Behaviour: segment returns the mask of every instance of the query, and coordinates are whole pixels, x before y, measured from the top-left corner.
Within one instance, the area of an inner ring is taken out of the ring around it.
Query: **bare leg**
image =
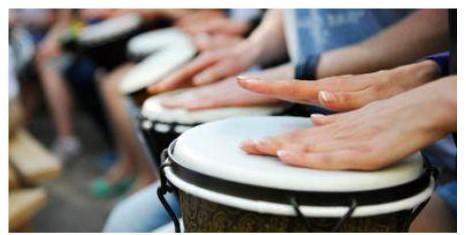
[[[449,209],[447,205],[438,194],[434,193],[431,198],[429,202],[424,209],[419,215],[413,222],[410,228],[410,232],[456,232],[456,219],[452,213]]]
[[[72,121],[72,104],[70,92],[66,84],[59,71],[47,64],[48,58],[40,58],[36,59],[36,64],[39,75],[40,81],[43,87],[46,99],[52,115],[56,129],[57,135],[53,148],[53,150],[58,157],[63,161],[68,161],[71,157],[75,157],[79,154],[80,148],[80,142],[78,138],[76,138],[73,132]]]
[[[125,99],[118,90],[118,84],[121,79],[133,65],[127,64],[118,68],[102,80],[101,83],[102,92],[112,125],[119,157],[117,163],[110,169],[106,175],[107,181],[114,182],[125,176],[137,173],[139,179],[138,182],[144,179],[144,186],[147,185],[155,180],[155,172],[150,168],[150,164],[144,156],[144,153],[135,133],[134,132],[130,117],[125,106]]]
[[[37,70],[39,74],[40,80],[44,89],[45,95],[50,109],[55,122],[56,129],[58,137],[65,137],[73,135],[72,124],[72,120],[71,113],[72,107],[70,93],[64,81],[58,71],[51,67],[47,65],[46,60],[42,59],[43,60],[37,60]]]

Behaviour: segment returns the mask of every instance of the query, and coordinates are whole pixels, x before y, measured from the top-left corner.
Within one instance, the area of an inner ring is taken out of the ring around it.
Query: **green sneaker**
[[[108,181],[103,178],[99,178],[93,181],[90,186],[90,194],[95,197],[98,198],[108,198],[118,196],[124,194],[131,186],[134,182],[135,181],[135,177],[131,176],[132,177],[126,177],[122,179],[114,184],[110,184]]]

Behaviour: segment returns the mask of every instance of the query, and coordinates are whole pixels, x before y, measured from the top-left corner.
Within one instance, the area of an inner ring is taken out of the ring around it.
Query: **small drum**
[[[163,78],[178,68],[179,68],[191,59],[196,54],[196,50],[190,41],[180,41],[177,43],[171,44],[148,57],[131,69],[122,80],[119,85],[120,91],[124,94],[129,95],[137,106],[141,106],[145,99],[149,97],[146,91],[147,86],[148,86]]]
[[[164,97],[178,93],[189,91],[191,88],[166,93],[149,98],[143,105],[141,113],[141,128],[149,148],[154,158],[155,163],[160,166],[160,155],[163,150],[167,148],[170,143],[185,131],[197,125],[215,120],[219,120],[231,117],[248,116],[258,116],[279,115],[285,112],[285,107],[282,105],[263,106],[243,107],[234,107],[210,109],[194,111],[190,111],[183,109],[171,109],[165,108],[160,104],[160,100]]]
[[[127,48],[128,54],[131,60],[137,62],[141,61],[148,56],[155,52],[162,50],[170,45],[186,44],[190,44],[190,40],[188,36],[184,33],[178,29],[174,28],[164,28],[166,29],[155,30],[144,33],[136,36],[131,39],[128,43]]]
[[[170,147],[161,167],[161,186],[157,192],[163,204],[163,192],[177,189],[182,210],[182,215],[185,231],[191,232],[287,232],[308,231],[317,232],[330,231],[353,232],[407,232],[411,222],[427,202],[434,188],[433,170],[426,166],[420,154],[416,153],[394,165],[378,171],[329,171],[296,167],[284,164],[274,157],[246,155],[239,147],[240,142],[246,139],[254,139],[291,131],[295,129],[312,127],[308,118],[292,117],[246,117],[226,119],[201,125],[184,132]]]
[[[100,66],[107,70],[110,70],[127,61],[127,43],[131,37],[138,33],[143,22],[142,17],[136,14],[129,14],[108,19],[101,22],[84,27],[80,32],[77,41],[79,50],[88,55]]]

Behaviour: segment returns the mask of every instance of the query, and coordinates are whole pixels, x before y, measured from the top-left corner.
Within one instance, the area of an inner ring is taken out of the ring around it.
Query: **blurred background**
[[[9,9],[9,231],[59,232],[81,232],[124,231],[145,232],[154,230],[169,221],[155,194],[158,177],[156,167],[160,153],[166,146],[154,150],[146,145],[137,128],[142,101],[152,95],[171,90],[197,85],[198,79],[204,85],[188,95],[175,97],[169,107],[183,108],[189,111],[221,107],[291,105],[274,98],[259,95],[242,89],[236,82],[236,74],[261,72],[261,76],[273,79],[294,78],[295,66],[304,70],[313,61],[315,67],[321,53],[342,48],[342,62],[362,58],[356,52],[347,57],[344,49],[370,38],[397,24],[399,40],[416,41],[403,33],[406,22],[418,25],[430,19],[437,19],[434,36],[448,33],[447,12],[437,9],[290,9],[286,10],[240,9]],[[415,48],[402,48],[408,56],[398,60],[392,59],[382,50],[368,49],[377,58],[387,58],[388,64],[370,69],[363,60],[357,73],[375,72],[381,69],[413,62],[440,50],[448,44],[447,40],[438,40],[433,44],[430,39]],[[326,109],[310,105],[293,104],[292,115],[309,117],[311,113],[331,113]],[[178,83],[152,87],[158,80],[173,75],[169,78],[190,77]],[[456,208],[456,147],[453,153],[455,158],[446,164],[455,171],[448,176],[455,181],[454,203]],[[352,73],[332,64],[324,77]],[[194,61],[211,69],[181,66]],[[255,56],[256,48],[269,48],[259,56]],[[430,25],[424,27],[419,34],[421,39]],[[375,43],[374,49],[386,48]],[[449,223],[454,220],[442,215]],[[174,72],[184,71],[181,75]],[[385,41],[392,42],[390,37]]]
[[[135,45],[136,49],[131,55],[127,48],[128,39],[145,32],[169,27],[190,38],[200,52],[236,44],[249,34],[260,21],[263,11],[259,9],[230,10],[224,9],[193,10],[187,9],[162,9],[156,10],[118,9],[9,9],[9,42],[10,70],[9,75],[10,119],[10,177],[9,181],[10,197],[10,231],[61,232],[101,232],[110,211],[118,202],[155,181],[158,175],[148,165],[153,164],[143,160],[133,160],[143,154],[140,148],[129,140],[115,138],[120,132],[114,128],[119,122],[110,118],[112,104],[107,103],[119,94],[114,83],[106,84],[101,80],[107,80],[117,68],[129,62],[136,63],[155,50],[144,42]],[[176,39],[167,35],[161,42]],[[129,163],[123,160],[133,158]]]

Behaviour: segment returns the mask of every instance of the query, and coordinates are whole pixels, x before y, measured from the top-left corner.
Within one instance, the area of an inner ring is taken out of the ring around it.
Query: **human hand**
[[[309,104],[320,105],[326,108],[339,111],[356,109],[374,101],[388,98],[395,95],[414,88],[430,81],[439,76],[438,67],[435,62],[429,60],[417,63],[399,67],[394,69],[372,73],[357,75],[345,75],[325,78],[314,81],[306,81],[290,79],[284,79],[277,81],[270,81],[263,78],[243,76],[238,79],[239,84],[244,88],[255,92],[294,102]]]
[[[195,35],[192,39],[193,42],[197,49],[201,52],[213,50],[216,50],[224,48],[232,47],[239,44],[240,43],[244,40],[242,37],[222,34],[218,34],[210,35],[206,33],[200,33]]]
[[[171,108],[181,108],[189,110],[196,110],[230,107],[242,107],[277,104],[281,102],[280,100],[248,91],[240,87],[236,82],[236,78],[232,77],[227,79],[211,84],[188,90],[181,93],[163,98],[161,102],[164,107]]]
[[[162,105],[163,105],[169,108],[184,108],[190,110],[194,110],[214,108],[225,107],[239,107],[250,106],[267,105],[279,103],[281,101],[275,98],[250,92],[240,87],[233,76],[224,80],[211,84],[190,90],[179,95],[171,96],[162,100]],[[294,68],[289,64],[284,65],[269,69],[254,73],[259,76],[266,78],[270,80],[280,79],[291,76]]]
[[[390,165],[402,159],[412,153],[434,142],[450,132],[456,130],[456,76],[435,81],[420,87],[385,100],[373,102],[366,106],[354,111],[326,116],[322,115],[312,115],[311,119],[315,126],[311,128],[296,130],[292,132],[257,140],[247,140],[241,143],[241,149],[250,154],[262,154],[276,156],[285,163],[303,167],[324,169],[341,170],[351,169],[356,170],[376,170]],[[432,112],[432,106],[437,110]]]
[[[256,56],[246,41],[230,48],[224,48],[216,50],[203,52],[197,57],[182,68],[173,73],[166,78],[148,87],[147,91],[151,94],[154,94],[176,89],[182,87],[203,85],[241,73],[254,65]]]

